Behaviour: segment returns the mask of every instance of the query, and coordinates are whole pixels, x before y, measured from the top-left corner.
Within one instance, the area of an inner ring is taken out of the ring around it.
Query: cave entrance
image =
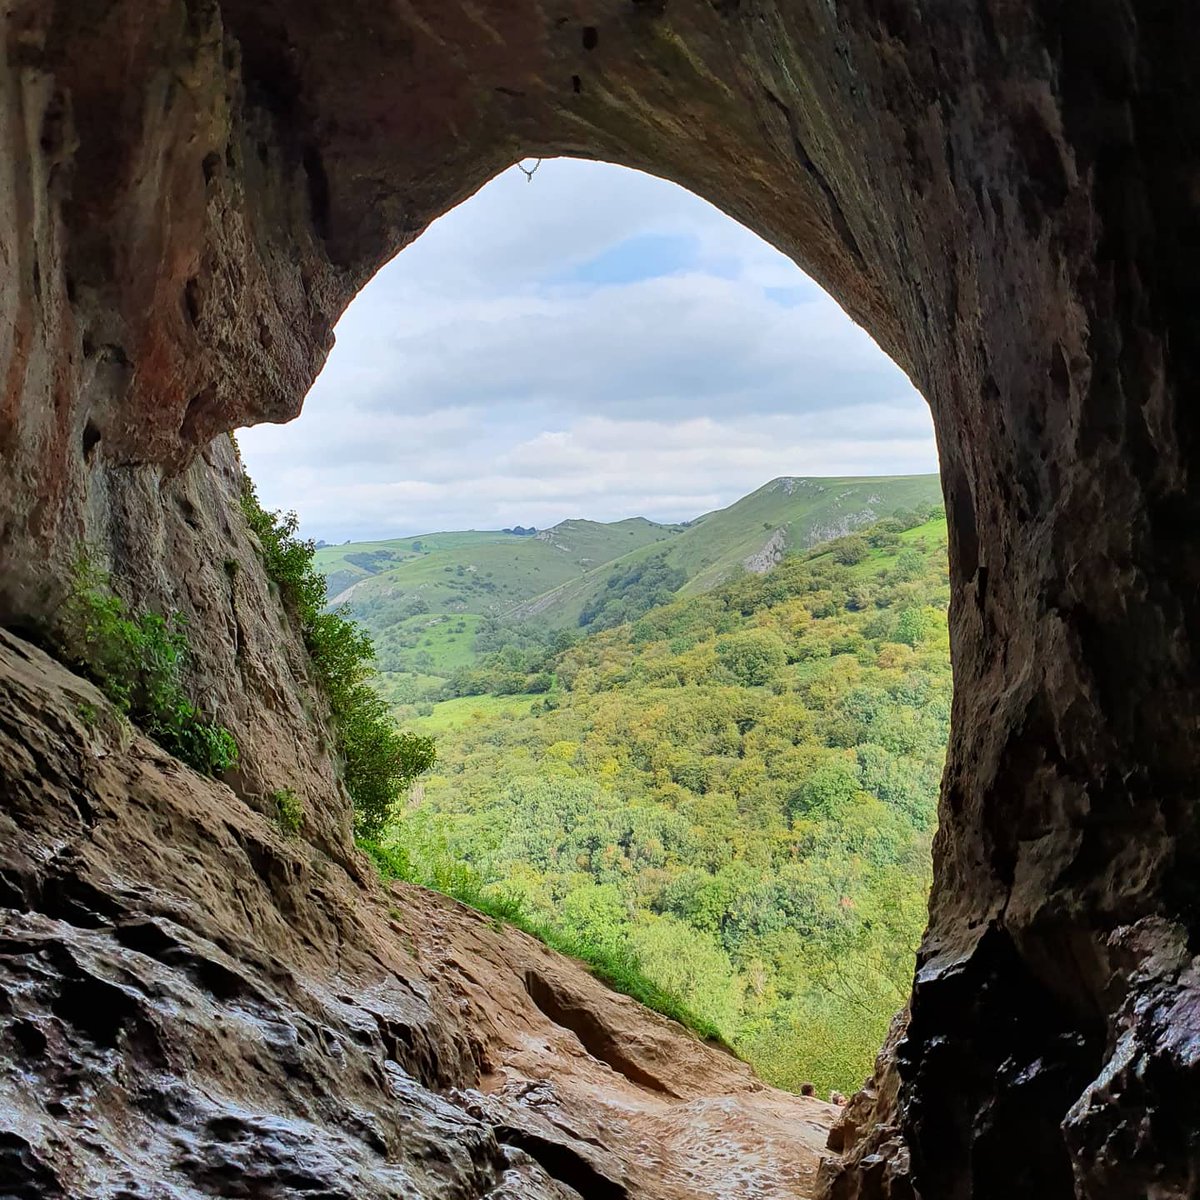
[[[500,0],[319,3],[315,0],[114,1],[108,5],[8,5],[5,233],[5,373],[0,611],[21,622],[52,610],[80,536],[127,548],[124,586],[155,600],[178,600],[198,555],[183,553],[199,510],[180,489],[218,486],[228,429],[293,418],[326,353],[331,325],[373,273],[436,219],[522,155],[594,157],[650,171],[711,200],[811,273],[909,374],[933,412],[948,516],[954,701],[929,913],[905,1040],[860,1150],[866,1167],[840,1194],[860,1194],[896,1167],[895,1196],[1102,1196],[1194,1192],[1196,1073],[1186,1015],[1195,1012],[1200,694],[1194,645],[1200,624],[1196,527],[1196,188],[1200,119],[1192,57],[1197,17],[1191,4],[916,3],[911,0]],[[214,654],[210,670],[231,701],[237,689]]]
[[[638,966],[623,986],[682,1015],[739,1050],[768,1081],[795,1090],[812,1081],[824,1096],[858,1089],[910,987],[924,913],[950,705],[945,527],[929,409],[900,370],[793,261],[681,186],[610,164],[557,158],[513,167],[441,219],[366,285],[339,322],[336,345],[297,422],[243,432],[241,452],[266,504],[297,509],[320,549],[331,601],[346,605],[375,637],[382,688],[403,724],[438,737],[442,762],[386,836],[408,853],[417,881],[453,887],[484,907],[517,899],[532,920],[600,955],[633,955]]]

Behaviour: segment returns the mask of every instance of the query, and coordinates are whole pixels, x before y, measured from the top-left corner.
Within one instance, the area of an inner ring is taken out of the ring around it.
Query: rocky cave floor
[[[835,1108],[765,1086],[738,1060],[600,984],[578,964],[446,898],[413,887],[379,884],[363,859],[284,836],[226,787],[194,774],[131,728],[95,689],[29,645],[0,632],[0,1058],[0,1195],[7,1197],[425,1197],[503,1200],[718,1197],[757,1200],[811,1195]]]

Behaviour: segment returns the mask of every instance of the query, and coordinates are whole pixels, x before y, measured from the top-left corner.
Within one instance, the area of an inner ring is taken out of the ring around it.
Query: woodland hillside
[[[382,838],[394,873],[442,889],[532,926],[576,953],[651,982],[667,1008],[732,1045],[770,1081],[790,1089],[811,1078],[821,1089],[856,1087],[867,1073],[892,1015],[905,1001],[925,913],[930,851],[950,711],[945,520],[938,512],[927,520],[890,518],[786,559],[765,575],[746,573],[705,594],[682,598],[554,652],[500,649],[471,669],[477,693],[431,705],[398,705],[397,714],[437,742],[439,763]]]
[[[784,557],[894,515],[906,524],[942,502],[936,475],[831,478],[779,477],[730,505],[681,524],[664,525],[638,517],[609,523],[573,518],[546,529],[518,525],[502,530],[419,534],[404,538],[319,547],[314,558],[331,604],[342,607],[372,635],[386,694],[395,701],[436,700],[463,690],[454,673],[477,666],[495,651],[514,648],[558,651],[578,637],[622,624],[678,596],[698,595],[744,572],[763,574]]]

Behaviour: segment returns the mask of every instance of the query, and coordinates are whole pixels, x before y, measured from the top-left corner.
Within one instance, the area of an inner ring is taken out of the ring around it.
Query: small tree
[[[354,807],[356,833],[363,837],[377,837],[395,804],[415,778],[433,766],[437,755],[431,739],[396,729],[386,702],[372,688],[374,649],[370,636],[342,611],[325,612],[325,581],[314,565],[315,543],[297,537],[298,519],[295,514],[272,513],[262,509],[251,481],[245,478],[241,507],[248,524],[259,540],[267,573],[279,588],[285,605],[295,615],[320,687],[329,704],[336,736],[336,749],[343,762],[343,780]]]
[[[910,607],[903,610],[898,619],[896,628],[893,638],[898,643],[915,647],[922,641],[925,633],[925,622],[924,615],[920,609],[914,607]]]
[[[734,676],[740,683],[749,686],[765,685],[787,662],[787,651],[784,643],[777,633],[764,629],[749,629],[731,635],[718,641],[716,649],[719,660]]]
[[[844,566],[852,566],[864,560],[869,552],[869,547],[865,538],[856,535],[839,539],[834,545],[832,552],[835,561]]]
[[[842,756],[832,756],[816,766],[789,797],[788,805],[792,818],[804,817],[835,822],[862,789],[860,770],[856,760]]]

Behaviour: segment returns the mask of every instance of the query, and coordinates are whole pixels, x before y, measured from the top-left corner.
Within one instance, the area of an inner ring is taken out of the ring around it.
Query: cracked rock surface
[[[227,789],[183,767],[122,722],[95,690],[26,644],[0,633],[0,1090],[0,1196],[53,1197],[426,1197],[431,1200],[715,1197],[758,1200],[809,1195],[832,1107],[764,1087],[741,1063],[597,982],[581,966],[438,895],[376,882],[369,867],[357,874],[275,829]]]

